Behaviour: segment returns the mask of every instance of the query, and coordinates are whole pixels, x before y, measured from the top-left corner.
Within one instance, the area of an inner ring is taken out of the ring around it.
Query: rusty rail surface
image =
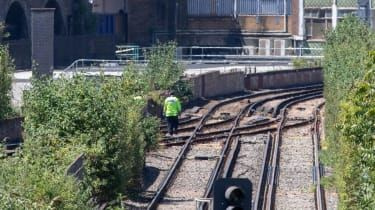
[[[289,101],[282,110],[280,116],[281,114],[281,120],[278,126],[275,139],[272,156],[271,158],[271,162],[269,179],[269,184],[267,188],[267,194],[264,205],[262,209],[270,210],[274,209],[275,195],[276,181],[279,161],[280,155],[279,153],[280,147],[281,136],[282,130],[286,121],[286,112],[287,108],[297,103],[322,97],[322,93],[318,93],[314,95],[310,95],[307,97],[299,97],[298,96],[296,100]]]
[[[269,94],[281,93],[287,91],[300,90],[321,88],[323,85],[313,85],[309,86],[278,90],[268,91],[236,97],[229,99],[223,101],[215,105],[203,116],[198,124],[195,128],[193,132],[185,142],[176,159],[172,166],[167,175],[159,186],[159,187],[152,200],[146,209],[151,210],[156,209],[160,201],[176,174],[183,161],[183,160],[194,140],[197,136],[197,133],[202,129],[205,122],[212,113],[218,108],[223,105],[241,100],[248,98],[261,96]],[[231,132],[233,133],[236,126],[233,126]],[[237,114],[236,123],[239,119]],[[247,106],[253,105],[252,103]],[[241,110],[245,111],[246,109]]]

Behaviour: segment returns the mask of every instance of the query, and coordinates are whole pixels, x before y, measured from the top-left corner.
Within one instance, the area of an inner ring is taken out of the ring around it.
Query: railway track
[[[264,186],[265,182],[263,181],[267,170],[266,165],[269,159],[271,138],[269,134],[268,140],[263,147],[264,147],[263,163],[263,167],[258,166],[258,167],[249,165],[248,168],[252,168],[256,170],[249,170],[248,177],[253,183],[253,185],[258,186],[256,191],[255,202],[253,203],[254,209],[260,209],[260,204],[264,198],[261,196],[264,190]],[[229,172],[234,168],[233,164],[237,163],[234,159],[239,156],[238,152],[233,152],[229,155],[223,155],[223,157],[227,157],[228,161],[227,166],[223,169],[224,173],[220,176],[224,178],[229,176],[234,172]],[[279,104],[283,104],[287,105],[289,103],[294,103],[298,101],[303,100],[309,99],[320,96],[321,92],[320,91],[312,93],[306,93],[303,95],[298,95],[284,100]],[[278,105],[275,109],[276,112],[284,106]],[[232,150],[235,151],[240,151],[237,146],[234,146]],[[298,124],[292,124],[288,127],[293,127]],[[209,192],[211,186],[209,185],[207,189]],[[258,145],[254,144],[256,145],[252,145],[252,149]],[[260,150],[259,149],[255,149],[254,153]],[[208,198],[207,193],[205,198]],[[258,161],[253,161],[254,163]],[[257,165],[256,163],[254,164],[252,165]],[[231,136],[227,137],[230,138]],[[278,98],[280,97],[275,97]],[[254,198],[254,193],[253,196]]]
[[[193,198],[199,195],[198,190],[194,189],[198,193],[188,199],[182,196],[184,192],[173,189],[175,184],[178,189],[179,182],[180,177],[186,177],[184,183],[194,183],[193,175],[189,181],[186,181],[191,177],[187,175],[179,175],[190,171],[194,166],[199,167],[198,161],[193,161],[200,156],[199,153],[202,149],[195,147],[197,143],[205,142],[206,147],[215,149],[212,154],[208,151],[203,152],[203,157],[209,162],[201,171],[199,177],[206,177],[209,172],[206,168],[212,168],[212,166],[206,167],[209,165],[216,162],[216,164],[208,182],[205,192],[205,197],[209,197],[212,190],[212,184],[218,177],[231,175],[234,167],[233,164],[228,164],[227,158],[229,153],[233,148],[232,144],[234,136],[254,135],[257,133],[266,133],[275,130],[275,126],[270,128],[270,125],[275,124],[276,120],[265,120],[251,123],[246,125],[245,121],[251,121],[251,114],[255,112],[257,108],[268,101],[279,99],[287,99],[304,96],[307,97],[321,93],[321,86],[309,86],[311,87],[296,88],[285,90],[270,91],[232,98],[216,104],[201,118],[199,123],[194,125],[187,125],[182,129],[194,128],[193,132],[188,136],[179,135],[178,140],[170,138],[164,140],[166,146],[179,145],[183,145],[173,165],[158,189],[148,207],[148,209],[156,209],[166,192],[177,192],[180,196],[180,200],[184,199],[193,203]],[[221,109],[226,105],[230,107],[230,103],[239,103],[236,110],[231,110],[232,117],[222,120],[226,122],[209,121],[211,116],[220,116]],[[221,151],[217,162],[216,160],[217,152],[219,148]],[[237,137],[235,145],[242,144]],[[233,121],[233,115],[237,110],[241,110],[235,116]],[[276,109],[281,109],[284,105],[280,104]],[[223,140],[224,147],[220,148],[220,144]],[[230,162],[237,162],[232,160],[237,159],[232,157]],[[230,153],[236,155],[236,151]],[[219,128],[212,129],[215,126]],[[162,210],[164,206],[160,206]],[[307,121],[302,123],[308,123]]]
[[[286,107],[291,107],[292,105],[299,104],[297,110],[294,114],[296,116],[290,116],[284,108],[281,112],[281,117],[275,137],[269,169],[269,173],[262,206],[258,206],[253,209],[324,209],[324,198],[320,195],[322,191],[320,183],[320,175],[314,177],[314,174],[321,174],[319,170],[318,152],[317,148],[319,143],[316,138],[318,134],[313,134],[311,139],[310,126],[294,127],[290,126],[291,122],[301,120],[301,115],[308,110],[307,105],[310,105],[310,111],[315,106],[319,107],[323,104],[318,104],[320,95],[297,99],[293,101],[286,102]],[[307,116],[302,116],[302,118],[309,118],[315,120],[314,125],[317,125],[317,115],[313,111]],[[311,105],[311,101],[316,102]],[[315,193],[312,192],[315,187]]]

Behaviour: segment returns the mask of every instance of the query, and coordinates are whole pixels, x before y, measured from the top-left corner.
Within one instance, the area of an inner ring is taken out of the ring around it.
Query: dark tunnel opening
[[[57,35],[63,35],[65,34],[65,30],[63,18],[60,6],[56,0],[49,0],[46,5],[45,7],[48,8],[55,8],[54,21],[54,34]]]
[[[13,2],[10,7],[9,9],[5,20],[6,30],[9,36],[5,39],[8,40],[16,40],[28,38],[29,34],[28,35],[28,30],[27,21],[24,10],[21,5],[17,2]]]

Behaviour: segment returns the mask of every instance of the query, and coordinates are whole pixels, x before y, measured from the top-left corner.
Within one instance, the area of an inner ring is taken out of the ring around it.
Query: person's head
[[[174,96],[175,94],[176,93],[172,90],[171,89],[168,93],[169,96]]]

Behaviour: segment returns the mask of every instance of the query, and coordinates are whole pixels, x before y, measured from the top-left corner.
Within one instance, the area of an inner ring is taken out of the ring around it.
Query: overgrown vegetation
[[[13,73],[15,68],[14,67],[12,59],[10,57],[7,47],[0,44],[0,120],[4,119],[8,117],[12,114],[11,101],[12,76],[12,72]],[[3,36],[5,36],[4,30],[4,26],[0,23],[0,43],[1,41]]]
[[[343,173],[338,177],[340,180],[341,200],[345,209],[375,209],[375,123],[375,50],[371,54],[371,59],[368,64],[365,77],[358,82],[350,93],[348,97],[343,104],[338,128],[342,134],[340,152],[342,158],[340,165],[344,168],[339,172]]]
[[[324,95],[327,102],[325,123],[326,135],[330,149],[330,159],[336,161],[338,157],[334,157],[338,154],[336,151],[339,144],[339,133],[335,125],[337,124],[340,109],[338,108],[342,100],[348,96],[348,92],[353,86],[355,81],[364,75],[365,63],[368,56],[368,52],[375,47],[375,43],[374,35],[367,26],[355,17],[349,16],[339,23],[335,30],[327,34],[327,42],[324,55],[325,56],[324,67],[324,85],[325,83]]]
[[[374,153],[370,154],[373,149],[374,136],[369,135],[373,130],[369,128],[374,126],[374,115],[371,114],[370,104],[374,105],[370,94],[371,86],[367,87],[369,81],[359,83],[357,89],[355,84],[365,76],[366,72],[371,72],[370,68],[366,68],[366,64],[369,63],[369,51],[373,50],[375,46],[375,39],[374,35],[368,27],[355,17],[349,16],[339,23],[335,30],[327,34],[327,43],[325,48],[324,71],[324,94],[326,99],[325,124],[326,135],[324,148],[329,147],[323,153],[322,157],[324,162],[334,167],[335,175],[335,185],[338,189],[340,200],[340,208],[345,209],[374,209],[374,169],[375,165],[373,159]],[[340,106],[343,102],[344,106]]]
[[[322,60],[318,59],[313,60],[309,59],[297,58],[292,60],[293,67],[297,69],[302,68],[306,68],[321,67],[322,65]]]
[[[156,147],[159,133],[159,119],[147,115],[145,108],[147,101],[152,93],[175,87],[182,74],[182,70],[174,62],[174,44],[170,43],[165,46],[161,46],[151,53],[150,62],[146,71],[139,70],[132,65],[125,69],[122,77],[108,77],[103,75],[96,77],[75,76],[71,79],[63,78],[58,80],[46,79],[33,81],[31,89],[24,96],[24,102],[23,113],[25,117],[25,143],[22,150],[13,157],[0,161],[0,209],[91,209],[95,203],[114,200],[128,191],[139,186],[146,151]],[[85,172],[82,181],[78,182],[65,174],[69,164],[80,154],[84,154],[85,160]]]

